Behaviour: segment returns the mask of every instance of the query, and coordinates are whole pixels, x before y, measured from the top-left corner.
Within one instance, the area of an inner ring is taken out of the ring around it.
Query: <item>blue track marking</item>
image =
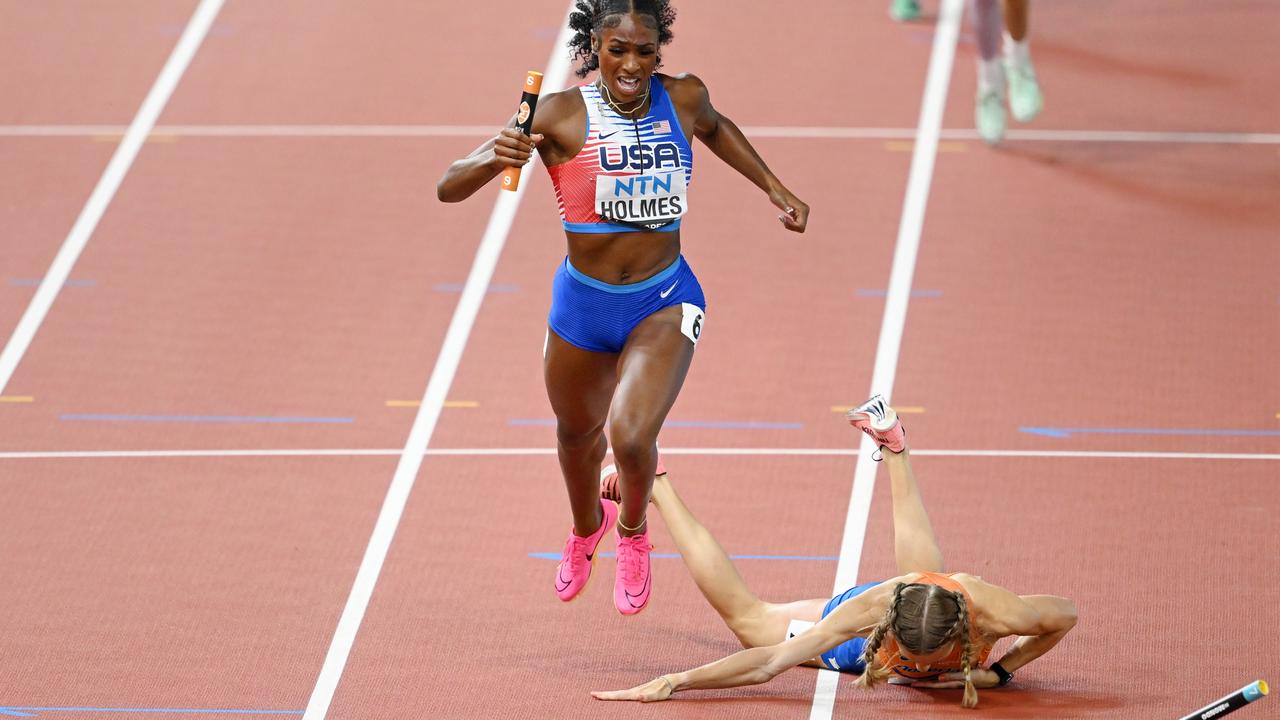
[[[9,285],[15,287],[38,287],[42,281],[41,279],[19,278],[11,278],[8,282]],[[93,287],[97,285],[97,280],[85,280],[69,279],[63,283],[63,287]]]
[[[65,421],[145,422],[156,423],[228,423],[313,424],[346,424],[353,423],[355,419],[348,417],[265,416],[174,415],[134,415],[112,414],[62,414],[59,419]]]
[[[887,297],[887,289],[871,288],[860,288],[856,290],[857,297]],[[942,290],[926,289],[913,289],[910,294],[913,297],[934,298],[942,296]]]
[[[116,707],[37,707],[12,706],[10,707],[0,707],[0,716],[25,717],[34,717],[41,713],[60,712],[102,713],[163,714],[213,715],[270,715],[274,716],[291,715],[300,716],[304,714],[303,710],[236,709],[190,708],[138,708]]]
[[[734,560],[759,560],[782,561],[837,561],[839,556],[813,555],[759,555],[740,554],[729,556]],[[562,557],[559,553],[541,552],[530,552],[529,557],[537,559],[558,560]],[[650,557],[656,559],[676,559],[682,557],[677,553],[651,553]],[[599,557],[615,557],[616,553],[609,551],[598,553]]]
[[[513,284],[493,283],[487,287],[487,292],[492,293],[512,293],[519,292],[519,286]],[[464,285],[463,283],[438,283],[433,286],[434,290],[438,292],[462,292]]]
[[[666,428],[701,428],[724,429],[803,429],[803,423],[793,422],[726,421],[692,421],[668,420],[662,426]],[[514,426],[556,426],[556,420],[540,418],[528,419],[515,418],[508,420],[508,424]]]
[[[1069,428],[1025,426],[1018,428],[1020,432],[1052,438],[1068,438],[1075,434],[1103,434],[1148,435],[1205,436],[1280,437],[1280,430],[1197,429],[1159,428]]]

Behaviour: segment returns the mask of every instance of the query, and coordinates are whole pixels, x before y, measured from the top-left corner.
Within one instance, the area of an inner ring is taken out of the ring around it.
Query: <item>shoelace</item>
[[[632,583],[640,582],[643,576],[642,565],[645,558],[645,554],[654,548],[647,542],[647,537],[643,535],[620,538],[617,549],[618,560],[625,582]]]
[[[562,562],[566,562],[571,570],[575,571],[586,563],[586,551],[587,539],[579,537],[571,533],[570,537],[567,541],[562,556]]]

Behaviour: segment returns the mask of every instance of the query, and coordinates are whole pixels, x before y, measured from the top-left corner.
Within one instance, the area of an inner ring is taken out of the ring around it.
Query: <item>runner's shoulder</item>
[[[697,76],[691,73],[686,72],[675,75],[657,74],[663,84],[664,88],[676,103],[693,102],[704,102],[708,95],[708,91],[704,82]]]
[[[569,118],[577,113],[585,113],[585,107],[580,90],[576,86],[542,96],[538,99],[537,116],[541,116],[553,121]]]
[[[586,124],[586,109],[580,92],[576,86],[539,97],[533,128],[534,133],[542,133],[550,140],[552,145],[570,154],[580,147]]]

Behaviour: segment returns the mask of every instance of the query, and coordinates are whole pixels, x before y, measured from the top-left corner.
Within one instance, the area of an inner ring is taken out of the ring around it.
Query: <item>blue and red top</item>
[[[603,233],[677,230],[688,207],[687,190],[692,178],[693,153],[680,124],[673,104],[659,77],[650,77],[650,108],[644,117],[630,119],[618,113],[604,100],[594,82],[579,86],[587,112],[587,130],[583,148],[573,159],[547,168],[555,189],[564,230],[579,233]]]

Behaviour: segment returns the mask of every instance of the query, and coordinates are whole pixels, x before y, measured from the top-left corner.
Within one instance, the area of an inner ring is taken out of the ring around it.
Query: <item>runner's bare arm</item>
[[[726,688],[765,683],[786,670],[819,656],[827,650],[855,636],[868,633],[882,618],[895,581],[889,581],[845,602],[821,621],[805,632],[776,645],[750,648],[689,671],[665,675],[628,690],[591,693],[596,699],[650,702],[668,699],[676,690]]]
[[[465,157],[452,163],[437,184],[437,197],[444,202],[459,202],[469,197],[500,174],[506,167],[521,167],[529,162],[535,147],[548,165],[558,161],[563,152],[564,136],[570,129],[572,108],[568,92],[550,94],[542,98],[534,115],[532,135],[525,135],[515,128],[516,120],[515,114],[499,133]]]
[[[966,588],[970,591],[978,608],[980,626],[1001,637],[1012,635],[1021,636],[999,661],[1002,667],[1011,672],[1041,656],[1053,647],[1074,627],[1077,617],[1076,605],[1067,598],[1049,595],[1034,595],[1020,596],[1002,587],[984,581],[973,576],[964,576]]]
[[[1014,644],[999,660],[1002,667],[1011,673],[1048,652],[1076,625],[1078,615],[1076,605],[1067,598],[1049,595],[1029,595],[1018,598],[1035,612],[1035,624],[1014,630],[1020,636]]]
[[[787,229],[803,233],[806,227],[809,207],[786,188],[768,167],[735,123],[712,106],[706,86],[699,78],[689,73],[674,78],[671,94],[677,104],[694,116],[693,134],[726,163],[767,193],[772,203],[784,212],[778,217]]]
[[[467,156],[452,163],[437,183],[437,195],[439,200],[445,202],[459,202],[469,197],[493,179],[507,167],[521,167],[528,163],[536,145],[542,138],[536,133],[532,136],[526,135],[515,128],[516,118],[514,114],[506,127]]]

